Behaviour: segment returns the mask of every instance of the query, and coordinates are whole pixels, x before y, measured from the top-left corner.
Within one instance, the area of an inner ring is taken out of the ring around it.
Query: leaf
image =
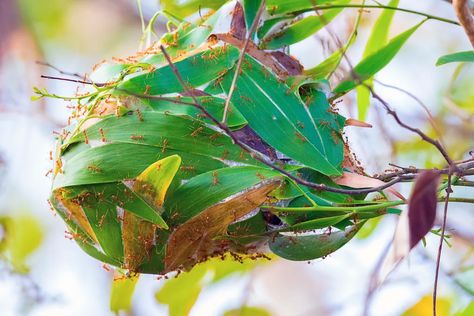
[[[433,170],[429,170],[420,173],[417,177],[409,200],[408,209],[408,218],[410,242],[410,249],[414,247],[427,233],[429,233],[435,222],[437,203],[437,190],[440,179],[440,174]]]
[[[463,52],[459,52],[442,56],[437,60],[436,65],[437,66],[443,65],[448,63],[457,62],[474,62],[474,51],[461,51]]]
[[[28,258],[42,243],[44,236],[43,229],[37,219],[31,215],[27,214],[22,214],[9,217],[0,217],[0,227],[3,230],[0,253],[6,253],[9,261],[16,272],[23,273],[27,273],[28,269],[26,262]]]
[[[403,313],[402,316],[427,316],[432,315],[433,304],[433,300],[431,295],[427,295],[422,297],[419,301]],[[451,302],[447,298],[441,298],[437,297],[437,316],[450,316]]]
[[[172,225],[181,224],[198,214],[205,209],[227,198],[254,186],[264,181],[272,180],[273,178],[280,177],[280,173],[267,168],[261,168],[249,166],[239,166],[241,167],[224,168],[201,174],[191,179],[176,189],[167,199],[165,203],[165,211],[164,215]]]
[[[312,10],[312,9],[316,2],[305,0],[267,0],[266,3],[268,12],[272,15],[278,14],[282,14],[292,12],[296,12]],[[328,3],[332,3],[337,4],[341,1],[333,0],[319,0],[316,5],[322,5]]]
[[[426,20],[423,21],[411,28],[395,37],[391,40],[382,48],[365,58],[354,67],[353,72],[357,77],[355,78],[348,78],[342,82],[335,88],[333,92],[338,95],[343,95],[357,86],[362,82],[370,78],[387,65],[395,56],[410,37]]]
[[[200,0],[187,0],[178,2],[174,0],[161,0],[160,2],[164,10],[174,15],[184,18],[204,8],[216,9],[226,2],[226,0],[208,0],[204,2]]]
[[[325,234],[303,235],[285,235],[279,234],[269,241],[269,245],[272,252],[281,257],[289,260],[298,261],[303,261],[326,257],[343,246],[352,239],[363,224],[363,223],[355,225],[348,230],[333,232]]]
[[[247,30],[249,30],[255,18],[258,11],[263,0],[243,0],[243,6],[245,17],[245,21],[247,26]]]
[[[372,32],[367,42],[363,56],[364,58],[375,52],[381,48],[387,43],[391,23],[396,10],[383,10],[372,28]],[[357,86],[357,99],[359,115],[359,119],[365,120],[370,103],[370,92],[368,88],[364,86]],[[398,7],[399,0],[391,0],[387,5],[391,7]],[[372,79],[367,79],[366,84],[372,87]]]
[[[129,277],[121,276],[123,277],[114,278],[112,285],[110,297],[110,310],[118,314],[120,310],[126,311],[130,310],[132,305],[132,301],[133,295],[139,276],[137,275]]]
[[[241,307],[236,309],[233,309],[225,312],[223,316],[272,316],[269,312],[264,309],[260,307],[244,306]]]
[[[203,116],[202,112],[194,106],[183,104],[178,104],[175,102],[165,100],[147,99],[142,99],[142,102],[148,105],[153,111],[169,115],[179,116],[183,116],[206,122],[204,123],[215,125],[211,120]],[[224,99],[212,96],[207,96],[203,97],[196,97],[200,103],[209,113],[213,118],[222,118],[225,103]],[[231,128],[238,128],[247,124],[246,120],[234,106],[230,103],[226,124]],[[185,102],[193,102],[192,98],[188,97],[171,98],[173,100]]]
[[[353,214],[349,213],[344,215],[324,217],[310,220],[291,225],[291,226],[278,230],[278,232],[290,232],[307,231],[320,229],[329,227],[337,224],[344,220],[349,218],[353,216]]]
[[[169,149],[164,152],[160,147],[126,143],[115,143],[89,149],[73,156],[66,160],[63,174],[58,174],[55,179],[53,184],[54,188],[78,185],[108,183],[131,179],[137,176],[151,164],[162,158],[176,154],[182,158],[183,166],[179,173],[179,178],[189,178],[201,173],[225,167],[225,163],[213,158],[207,156]],[[99,168],[99,173],[94,167]],[[224,148],[221,153],[225,153]]]
[[[167,281],[164,285],[154,296],[159,303],[168,305],[169,309],[169,316],[184,316],[189,314],[198,297],[202,290],[206,275],[208,274],[206,267],[197,266],[191,271],[187,273],[183,273],[178,277]]]
[[[162,288],[157,292],[155,296],[158,302],[169,306],[169,316],[178,316],[189,315],[191,310],[204,286],[217,282],[230,275],[237,273],[243,273],[252,269],[258,265],[267,262],[266,258],[253,260],[243,258],[241,262],[234,260],[231,256],[227,255],[222,258],[212,258],[205,262],[200,263],[193,267],[191,271],[184,271],[174,278],[167,280]]]
[[[418,174],[410,197],[408,203],[408,212],[402,212],[399,218],[391,247],[382,266],[381,271],[378,277],[378,284],[381,284],[391,271],[407,256],[410,251],[430,231],[434,223],[436,215],[437,199],[437,190],[440,178],[440,174],[434,170],[428,170]]]
[[[232,97],[233,104],[245,118],[252,129],[266,142],[277,150],[307,166],[327,175],[340,175],[343,156],[342,146],[337,150],[331,132],[324,132],[324,129],[317,125],[311,117],[304,103],[292,92],[288,86],[280,82],[261,65],[252,59],[248,58],[237,81],[235,92]],[[228,91],[231,83],[232,76],[226,74],[223,81],[224,90]]]
[[[133,191],[138,194],[151,205],[162,212],[166,193],[181,164],[181,159],[178,155],[173,155],[160,160],[151,165],[136,178],[133,187]],[[130,212],[125,212],[123,223],[123,233],[122,237],[124,246],[125,258],[125,264],[129,270],[135,271],[145,260],[150,258],[150,254],[155,244],[155,240],[156,226],[152,223],[141,218]],[[161,219],[161,228],[168,229],[168,225]]]
[[[181,164],[181,158],[177,155],[172,155],[158,161],[151,165],[140,174],[135,180],[133,187],[134,192],[138,194],[150,204],[155,206],[155,208],[160,209],[163,207],[165,196],[169,187]]]
[[[240,2],[236,2],[235,8],[234,9],[232,15],[231,25],[229,33],[235,37],[239,39],[245,39],[247,31],[246,26],[246,21],[244,17],[244,10]]]
[[[222,254],[228,250],[226,245],[215,239],[216,237],[225,236],[229,225],[243,217],[258,207],[268,199],[268,194],[278,186],[279,181],[273,181],[268,183],[241,193],[227,201],[212,206],[206,209],[183,224],[173,231],[168,241],[165,262],[165,271],[173,271],[179,268],[183,268],[187,270],[196,263],[206,260],[208,257]]]
[[[211,81],[233,66],[239,55],[239,51],[236,48],[228,46],[220,46],[197,54],[180,61],[174,61],[174,65],[189,87],[198,87]],[[177,92],[183,92],[185,89],[175,75],[170,66],[166,64],[158,69],[131,77],[118,85],[117,90],[120,93],[131,93],[155,95]]]
[[[290,45],[299,42],[312,35],[324,27],[338,15],[344,8],[333,9],[325,10],[323,14],[318,15],[318,14],[305,17],[302,19],[295,22],[284,28],[279,32],[262,39],[261,46],[266,49],[275,49]],[[346,0],[344,1],[338,1],[342,4],[348,3],[352,0]]]

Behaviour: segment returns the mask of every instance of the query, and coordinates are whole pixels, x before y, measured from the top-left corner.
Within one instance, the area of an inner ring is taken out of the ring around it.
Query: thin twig
[[[428,107],[415,95],[409,91],[404,89],[397,86],[392,85],[384,83],[374,78],[374,81],[379,84],[385,87],[396,90],[400,92],[405,94],[417,102],[423,109],[427,115],[429,121],[438,138],[439,138],[441,143],[444,147],[444,144],[441,133],[439,129],[436,125],[436,124],[435,120]]]
[[[453,170],[451,172],[448,176],[448,185],[446,189],[446,194],[444,208],[442,228],[441,229],[440,241],[438,249],[435,274],[433,292],[433,316],[436,316],[437,312],[436,308],[437,306],[436,302],[437,298],[437,291],[439,274],[441,257],[445,234],[447,218],[448,207],[449,197],[452,192],[451,182],[452,178],[452,174]]]
[[[85,80],[86,76],[78,73],[69,72],[62,70],[59,68],[47,62],[40,61],[36,61],[36,64],[51,68],[52,69],[63,75],[64,75],[70,76],[78,78],[82,80]]]
[[[428,19],[436,20],[447,23],[455,25],[460,25],[459,22],[445,18],[440,17],[417,11],[403,8],[384,5],[373,5],[351,4],[334,4],[332,5],[324,5],[314,6],[311,8],[295,12],[295,14],[303,13],[312,10],[327,10],[339,8],[349,8],[372,9],[379,9],[394,10],[418,15],[426,17]]]
[[[240,72],[244,58],[253,34],[255,31],[265,7],[265,1],[266,0],[262,1],[260,6],[250,28],[247,36],[243,46],[237,63],[235,72],[232,81],[231,85],[229,89],[225,103],[223,114],[222,122],[226,124],[228,110],[231,100],[234,91],[236,87],[238,77],[240,74]]]
[[[65,81],[76,83],[91,85],[97,86],[98,87],[102,87],[106,85],[105,83],[98,83],[76,79],[72,79],[60,77],[51,76],[45,75],[41,75],[41,78],[48,79],[56,80]]]
[[[427,135],[419,129],[414,127],[410,126],[402,121],[398,115],[382,97],[376,93],[372,87],[362,82],[362,84],[367,87],[370,91],[373,97],[377,100],[383,105],[387,112],[387,113],[391,115],[400,126],[419,135],[421,139],[431,144],[437,148],[437,149],[442,155],[447,162],[450,167],[455,165],[453,161],[445,149],[439,141],[432,138]]]

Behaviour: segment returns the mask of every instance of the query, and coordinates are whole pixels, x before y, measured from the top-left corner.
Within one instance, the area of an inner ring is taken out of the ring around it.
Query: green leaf
[[[312,9],[315,4],[315,1],[301,0],[266,0],[267,10],[271,15],[288,13],[291,12],[295,12]],[[340,1],[334,0],[318,0],[316,5],[321,5],[329,3],[339,4]]]
[[[169,227],[159,214],[163,213],[163,206],[166,194],[178,170],[181,163],[181,159],[178,155],[173,155],[160,160],[151,165],[136,178],[133,184],[132,189],[135,193],[139,194],[142,198],[155,208],[157,212],[157,216],[161,219],[159,227],[167,230]],[[150,255],[156,248],[156,234],[157,226],[130,212],[125,212],[123,222],[123,232],[122,237],[124,246],[125,258],[125,263],[128,269],[134,271],[146,261],[150,260]]]
[[[334,93],[339,96],[344,94],[353,89],[362,82],[370,78],[387,65],[395,56],[410,37],[426,20],[423,21],[392,39],[388,44],[383,47],[362,60],[361,62],[354,67],[353,71],[357,78],[348,78],[342,82],[334,89]]]
[[[342,215],[336,216],[332,216],[320,218],[298,223],[282,229],[278,230],[278,232],[289,232],[308,231],[313,230],[320,229],[336,225],[342,221],[349,218],[353,216],[353,214],[349,213]]]
[[[225,167],[225,163],[211,157],[176,150],[168,149],[164,152],[162,148],[154,146],[126,143],[114,143],[82,151],[66,160],[63,174],[58,174],[55,179],[54,184],[54,188],[87,184],[95,184],[115,182],[134,178],[142,172],[150,165],[160,159],[175,154],[179,155],[183,161],[182,169],[179,173],[179,179],[192,177],[197,174]]]
[[[122,236],[121,222],[117,217],[117,206],[113,203],[106,201],[97,201],[91,205],[82,204],[82,208],[87,217],[96,237],[101,247],[105,254],[119,261],[123,259],[124,254],[121,236]]]
[[[238,49],[228,46],[222,46],[199,53],[180,61],[174,63],[180,74],[188,85],[194,87],[198,87],[209,82],[228,70],[233,66],[239,55]],[[154,95],[185,91],[185,90],[168,64],[155,70],[134,76],[126,80],[117,87],[118,93],[128,93],[147,94]]]
[[[110,299],[110,307],[111,311],[117,313],[122,310],[127,311],[131,309],[133,295],[139,276],[126,277],[125,276],[118,278],[114,279],[112,285]]]
[[[442,56],[437,60],[436,65],[437,66],[443,65],[448,63],[457,62],[474,62],[474,51],[461,51],[463,52],[459,52]]]
[[[56,197],[57,196],[53,194],[50,200],[55,209],[60,217],[65,221],[67,225],[69,230],[73,236],[76,236],[75,241],[83,251],[92,257],[102,262],[110,264],[116,266],[121,266],[123,260],[117,260],[110,257],[105,254],[97,249],[94,244],[94,240],[77,224],[73,221],[71,216],[68,215],[68,211],[65,207]]]
[[[165,203],[165,213],[168,218],[174,213],[178,214],[171,223],[183,223],[199,213],[203,210],[231,196],[258,184],[267,179],[271,179],[280,176],[280,173],[270,169],[248,166],[225,168],[201,174],[191,179],[182,185],[168,197]]]
[[[302,261],[311,260],[324,257],[332,253],[340,248],[350,241],[364,223],[355,225],[346,231],[340,231],[323,234],[307,235],[300,236],[298,235],[285,235],[279,234],[270,239],[269,245],[272,252],[281,257],[289,260],[298,261]]]
[[[204,8],[217,9],[228,0],[208,0],[204,1],[200,0],[187,0],[183,1],[169,0],[161,0],[160,3],[165,11],[177,16],[184,18]]]
[[[382,218],[381,216],[370,219],[365,223],[365,224],[359,231],[356,236],[356,238],[361,239],[365,239],[371,236],[372,234],[378,226]]]
[[[0,218],[0,225],[4,229],[4,234],[0,251],[6,253],[8,260],[12,265],[14,270],[20,273],[24,273],[28,272],[26,261],[31,254],[40,246],[44,237],[43,229],[37,219],[31,215],[24,214],[8,217],[4,217]]]
[[[232,97],[233,104],[247,120],[250,127],[265,141],[277,150],[307,166],[327,175],[340,175],[343,156],[342,147],[335,146],[338,141],[332,138],[332,132],[316,124],[302,100],[285,84],[281,82],[263,67],[252,59],[248,58],[237,81],[235,92]],[[227,92],[231,84],[232,77],[230,73],[224,77],[223,84]],[[321,104],[325,108],[328,104]]]
[[[243,0],[243,6],[246,24],[247,30],[249,30],[255,18],[259,8],[263,0]]]
[[[262,308],[258,307],[246,306],[242,306],[242,307],[235,309],[230,310],[225,312],[223,316],[272,316],[269,312]]]
[[[375,52],[381,48],[386,44],[388,40],[388,36],[392,20],[396,10],[383,10],[379,17],[372,28],[373,30],[367,42],[363,56],[364,58]],[[368,88],[364,86],[357,86],[357,100],[359,116],[359,120],[365,120],[370,103],[370,92]],[[388,4],[388,6],[397,7],[399,3],[399,0],[391,0]],[[365,83],[370,86],[372,86],[372,80],[370,77]]]
[[[262,40],[262,47],[268,49],[275,49],[293,44],[299,42],[312,35],[324,27],[336,17],[344,9],[342,8],[325,10],[323,14],[319,15],[314,15],[308,16],[291,24],[275,34],[270,35]],[[343,1],[338,1],[342,4],[348,3],[352,0],[345,0]]]
[[[202,112],[194,106],[190,105],[182,104],[166,100],[148,99],[142,99],[142,102],[148,105],[154,111],[170,115],[179,116],[184,116],[203,121],[204,123],[215,125],[211,120],[203,116]],[[202,97],[196,97],[200,103],[210,114],[213,118],[222,118],[225,102],[225,100],[221,98],[210,96],[206,96]],[[242,127],[248,123],[238,110],[231,104],[230,105],[227,118],[227,125],[231,128],[235,128]],[[187,102],[193,102],[192,98],[188,97],[181,97],[179,98],[172,98],[172,100]]]
[[[66,200],[74,202],[74,204],[78,203],[82,208],[86,207],[92,209],[98,205],[98,203],[109,203],[120,207],[138,216],[163,228],[168,227],[161,217],[153,207],[147,203],[133,191],[121,182],[116,182],[114,183],[99,184],[82,186],[77,186],[56,190],[55,193],[62,194]]]
[[[258,28],[257,32],[257,36],[260,40],[266,36],[267,34],[273,30],[278,28],[278,27],[283,25],[294,18],[293,16],[281,16],[276,18],[268,19],[264,20],[262,25]]]

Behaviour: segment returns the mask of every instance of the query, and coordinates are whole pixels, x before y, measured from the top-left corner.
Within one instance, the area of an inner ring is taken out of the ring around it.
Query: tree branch
[[[463,27],[466,34],[471,44],[474,49],[474,18],[468,5],[467,0],[453,0],[452,3],[455,12],[462,27]]]

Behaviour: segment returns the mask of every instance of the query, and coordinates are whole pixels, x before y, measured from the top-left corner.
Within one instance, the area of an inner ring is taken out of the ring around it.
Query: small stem
[[[326,10],[338,8],[351,8],[374,9],[381,9],[394,10],[418,15],[426,17],[428,19],[436,20],[447,23],[455,25],[461,25],[456,21],[432,15],[419,11],[402,8],[384,5],[369,5],[355,4],[351,4],[339,5],[335,4],[333,5],[325,5],[317,6],[296,12],[297,13],[303,13],[312,10]]]
[[[452,184],[452,175],[451,172],[448,176],[448,178],[446,190],[446,194],[444,207],[443,220],[440,239],[437,256],[435,274],[433,293],[433,316],[437,316],[437,301],[436,303],[437,297],[437,291],[439,275],[441,257],[445,234],[447,218],[448,207],[448,203],[450,198],[450,194],[452,193],[451,182]]]
[[[266,208],[277,211],[286,212],[292,212],[315,211],[338,211],[336,212],[343,211],[358,212],[379,210],[380,209],[389,207],[394,206],[402,205],[406,203],[405,201],[394,201],[390,202],[387,202],[374,205],[356,206],[322,206],[300,207],[284,207],[266,206],[262,206],[262,208]]]

